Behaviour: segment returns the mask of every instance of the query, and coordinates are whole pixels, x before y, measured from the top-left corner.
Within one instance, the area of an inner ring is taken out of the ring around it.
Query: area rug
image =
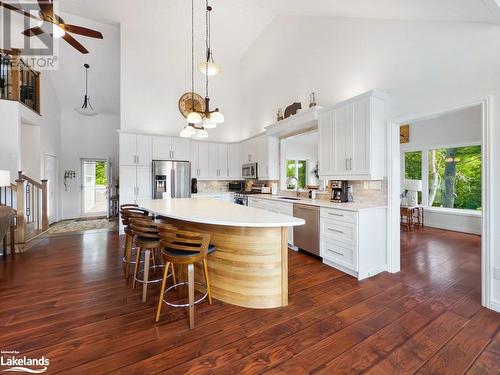
[[[101,218],[103,219],[84,219],[64,220],[59,222],[55,224],[50,227],[47,233],[50,234],[57,234],[75,232],[79,232],[93,230],[104,230],[109,231],[118,230],[118,222],[117,218],[113,219]]]

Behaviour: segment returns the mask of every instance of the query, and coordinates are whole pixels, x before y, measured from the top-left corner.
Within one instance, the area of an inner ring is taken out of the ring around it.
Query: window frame
[[[476,210],[456,208],[437,207],[429,206],[429,152],[436,149],[455,148],[479,146],[483,148],[482,142],[477,142],[444,143],[428,145],[423,147],[413,146],[405,147],[401,144],[400,151],[401,169],[400,173],[401,183],[401,191],[403,191],[402,187],[404,182],[406,169],[405,162],[405,153],[410,152],[422,152],[422,164],[421,168],[422,178],[422,200],[420,205],[427,209],[435,211],[444,211],[442,212],[453,210],[468,213],[479,213],[480,216],[483,211]],[[482,194],[481,200],[483,203],[484,197]]]

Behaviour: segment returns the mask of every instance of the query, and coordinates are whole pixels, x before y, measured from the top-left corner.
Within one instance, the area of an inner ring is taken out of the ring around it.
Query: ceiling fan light
[[[191,112],[187,115],[187,119],[188,123],[197,124],[201,123],[202,122],[202,118],[200,114],[196,112]]]
[[[217,109],[215,109],[217,110],[210,115],[210,120],[215,123],[217,124],[222,123],[225,121],[224,115]]]
[[[39,26],[44,32],[45,33],[50,35],[55,38],[61,38],[66,34],[65,30],[58,25],[50,22],[44,21],[43,20]]]
[[[207,129],[213,129],[217,127],[216,121],[215,123],[211,118],[206,118],[203,123],[203,127]]]
[[[210,61],[208,62],[203,62],[198,65],[199,71],[208,76],[215,76],[219,74],[220,72],[220,66],[215,63]]]
[[[200,138],[207,138],[208,136],[208,132],[204,129],[199,129],[196,134],[197,137]]]

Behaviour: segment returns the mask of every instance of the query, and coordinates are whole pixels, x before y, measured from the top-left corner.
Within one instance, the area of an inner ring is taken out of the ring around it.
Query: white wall
[[[410,124],[410,142],[405,144],[401,144],[401,151],[412,150],[418,150],[424,148],[431,148],[434,146],[469,144],[482,144],[482,116],[480,106],[475,106],[463,110],[457,111],[435,118],[414,122]]]
[[[308,92],[315,91],[320,105],[328,105],[374,88],[390,94],[386,112],[387,119],[394,119],[415,114],[439,112],[445,109],[478,101],[489,95],[494,95],[493,109],[496,114],[500,106],[500,56],[497,52],[500,41],[499,26],[494,24],[408,21],[398,21],[287,16],[277,18],[258,39],[244,56],[241,63],[242,101],[241,122],[244,136],[255,134],[274,121],[276,109],[300,98],[305,104]],[[493,265],[500,270],[500,230],[491,234],[494,250]],[[492,192],[492,219],[494,223],[500,222],[500,199],[496,198],[497,189]],[[500,160],[500,132],[493,131],[493,160]],[[493,186],[500,187],[500,163],[494,163],[492,177]],[[495,279],[491,299],[500,306],[500,280]],[[493,129],[500,129],[500,117],[494,116]]]
[[[20,143],[21,147],[20,158],[20,169],[25,174],[38,181],[41,179],[41,161],[40,157],[41,153],[40,134],[40,128],[39,126],[22,123],[20,125]]]
[[[12,183],[16,180],[19,167],[20,159],[18,150],[20,142],[19,131],[19,107],[18,103],[4,100],[0,100],[0,170],[10,170]]]
[[[117,131],[120,125],[118,116],[108,115],[100,115],[92,117],[82,116],[72,109],[65,109],[62,114],[61,145],[61,152],[63,156],[60,162],[60,185],[59,187],[61,200],[60,219],[77,218],[81,216],[82,200],[81,183],[81,158],[111,160],[112,164],[114,178],[118,179],[118,138]],[[64,170],[72,170],[76,171],[76,178],[67,181],[67,192],[64,188],[63,181]]]

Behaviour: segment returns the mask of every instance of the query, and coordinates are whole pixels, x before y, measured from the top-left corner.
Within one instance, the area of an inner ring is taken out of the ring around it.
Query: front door
[[[82,216],[90,216],[95,217],[108,215],[108,188],[109,172],[108,174],[109,165],[107,160],[102,160],[82,159]]]

